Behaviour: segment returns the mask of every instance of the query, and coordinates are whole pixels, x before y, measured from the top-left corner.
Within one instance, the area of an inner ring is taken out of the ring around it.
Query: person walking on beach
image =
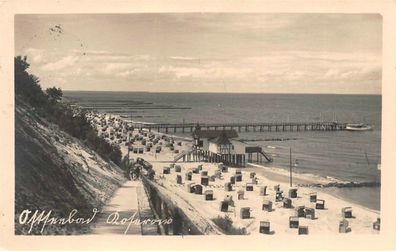
[[[135,168],[135,180],[138,180],[140,177],[140,170],[141,166],[140,165],[136,167]]]
[[[132,166],[129,170],[129,179],[132,180],[133,180],[133,168]]]

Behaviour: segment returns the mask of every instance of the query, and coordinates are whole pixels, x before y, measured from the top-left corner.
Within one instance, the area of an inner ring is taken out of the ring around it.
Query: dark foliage
[[[59,101],[63,94],[62,90],[56,87],[48,88],[45,94],[42,90],[37,77],[27,72],[29,65],[26,57],[17,56],[14,60],[15,72],[15,90],[16,98],[19,97],[36,109],[40,115],[44,117],[48,120],[56,124],[63,130],[75,137],[83,141],[89,147],[94,150],[106,160],[111,160],[119,166],[121,163],[121,151],[119,145],[112,145],[98,136],[96,129],[92,127],[86,117],[86,114],[82,111],[77,114],[72,110],[70,106]]]
[[[49,99],[52,101],[57,101],[61,100],[61,99],[63,95],[63,93],[61,89],[59,88],[53,87],[51,88],[47,88],[46,91],[47,94]]]
[[[41,88],[39,84],[40,80],[35,76],[27,72],[29,65],[27,62],[27,57],[19,56],[15,58],[14,63],[15,71],[14,75],[15,79],[15,93],[23,96],[24,100],[33,106],[39,108],[41,108],[46,105],[47,101],[48,101],[47,96],[43,93]]]
[[[233,223],[232,219],[227,215],[225,217],[221,217],[219,216],[215,219],[213,219],[213,221],[219,228],[223,230],[225,234],[232,235],[245,235],[246,233],[245,229],[243,228],[236,228],[232,225]]]

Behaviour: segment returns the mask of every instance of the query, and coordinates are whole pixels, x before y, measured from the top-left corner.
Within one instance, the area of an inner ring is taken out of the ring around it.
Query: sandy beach
[[[156,134],[158,145],[162,146],[161,153],[155,153],[155,147],[140,154],[130,152],[130,159],[142,158],[152,164],[156,174],[153,181],[173,193],[175,197],[188,202],[192,206],[207,220],[212,221],[218,217],[231,217],[234,228],[241,228],[248,234],[259,234],[260,222],[265,221],[270,222],[270,234],[298,234],[298,228],[289,228],[289,217],[296,216],[298,207],[313,208],[315,212],[315,218],[297,217],[299,226],[304,226],[308,227],[309,234],[315,235],[326,234],[339,234],[339,223],[343,220],[342,209],[346,207],[352,207],[352,217],[347,219],[349,229],[348,234],[379,234],[378,230],[373,230],[373,224],[380,216],[378,211],[372,210],[334,196],[311,187],[297,187],[297,198],[291,198],[291,208],[285,208],[283,201],[275,201],[276,192],[274,186],[279,185],[284,197],[287,198],[290,186],[288,182],[288,177],[285,171],[277,171],[275,167],[267,168],[251,165],[246,168],[229,168],[218,176],[209,181],[208,185],[203,185],[202,195],[188,192],[188,184],[201,184],[201,172],[206,170],[209,177],[218,173],[219,168],[217,163],[195,162],[177,162],[175,166],[180,166],[180,170],[176,171],[173,162],[176,150],[181,152],[191,148],[191,142],[174,138],[174,150],[170,150],[166,145],[172,135]],[[241,170],[242,180],[232,185],[232,191],[226,191],[225,183],[230,181],[231,176],[235,175],[237,170]],[[220,203],[227,197],[231,196],[235,206],[229,206],[227,212],[220,211]],[[325,201],[324,209],[315,209],[315,202],[310,202],[310,196],[313,192],[317,193],[317,199]],[[97,124],[101,119],[108,121],[110,117],[93,113],[92,117],[95,122],[99,132],[101,132],[101,126]],[[134,130],[131,136],[138,135],[148,141],[152,133]],[[241,219],[240,209],[249,207],[250,217],[246,219]],[[192,175],[191,181],[186,180],[186,174],[199,166],[203,168],[197,173]],[[263,201],[272,201],[272,211],[268,212],[262,209]],[[310,182],[297,174],[293,180],[294,184]],[[108,125],[107,132],[112,128],[116,128],[125,123],[118,117],[112,127]],[[247,191],[247,184],[252,183],[251,173],[255,173],[256,183],[252,185],[253,191]],[[128,152],[127,143],[121,141],[120,146],[124,157]],[[213,200],[205,200],[204,192],[209,190],[213,191]],[[136,140],[132,146],[143,149],[142,140]],[[260,195],[260,188],[267,185],[266,196]],[[170,167],[170,174],[163,174],[164,167]],[[244,191],[243,199],[238,199],[238,191]],[[177,184],[177,175],[182,177],[182,182]],[[320,183],[321,179],[316,179],[314,183]]]

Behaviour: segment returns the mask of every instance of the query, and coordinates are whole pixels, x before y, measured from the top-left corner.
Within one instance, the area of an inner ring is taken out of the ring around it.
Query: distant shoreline
[[[276,92],[272,93],[263,93],[241,92],[163,92],[141,91],[121,91],[99,90],[101,91],[95,90],[63,90],[64,94],[71,93],[77,93],[75,92],[83,93],[96,93],[94,92],[101,93],[138,93],[161,94],[231,94],[231,95],[235,94],[258,95],[336,95],[357,96],[382,96],[382,93],[347,93],[285,93]]]

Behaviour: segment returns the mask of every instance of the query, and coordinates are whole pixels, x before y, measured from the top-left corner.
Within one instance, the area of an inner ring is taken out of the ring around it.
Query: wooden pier
[[[239,132],[266,132],[299,131],[340,131],[345,130],[348,123],[332,122],[288,122],[274,123],[265,122],[261,123],[223,123],[203,124],[199,124],[201,130],[228,130],[233,129]],[[145,129],[149,131],[154,130],[167,133],[170,132],[193,132],[197,124],[195,123],[166,124],[155,124],[137,123],[133,123],[133,126],[137,129]]]
[[[198,162],[219,163],[223,163],[229,166],[238,167],[245,167],[247,163],[248,159],[247,161],[245,154],[216,154],[209,151],[205,151],[194,149],[195,150],[186,151],[181,153],[174,158],[174,162],[175,164],[178,160],[182,160],[184,162]],[[258,164],[258,160],[259,156],[257,159]]]

